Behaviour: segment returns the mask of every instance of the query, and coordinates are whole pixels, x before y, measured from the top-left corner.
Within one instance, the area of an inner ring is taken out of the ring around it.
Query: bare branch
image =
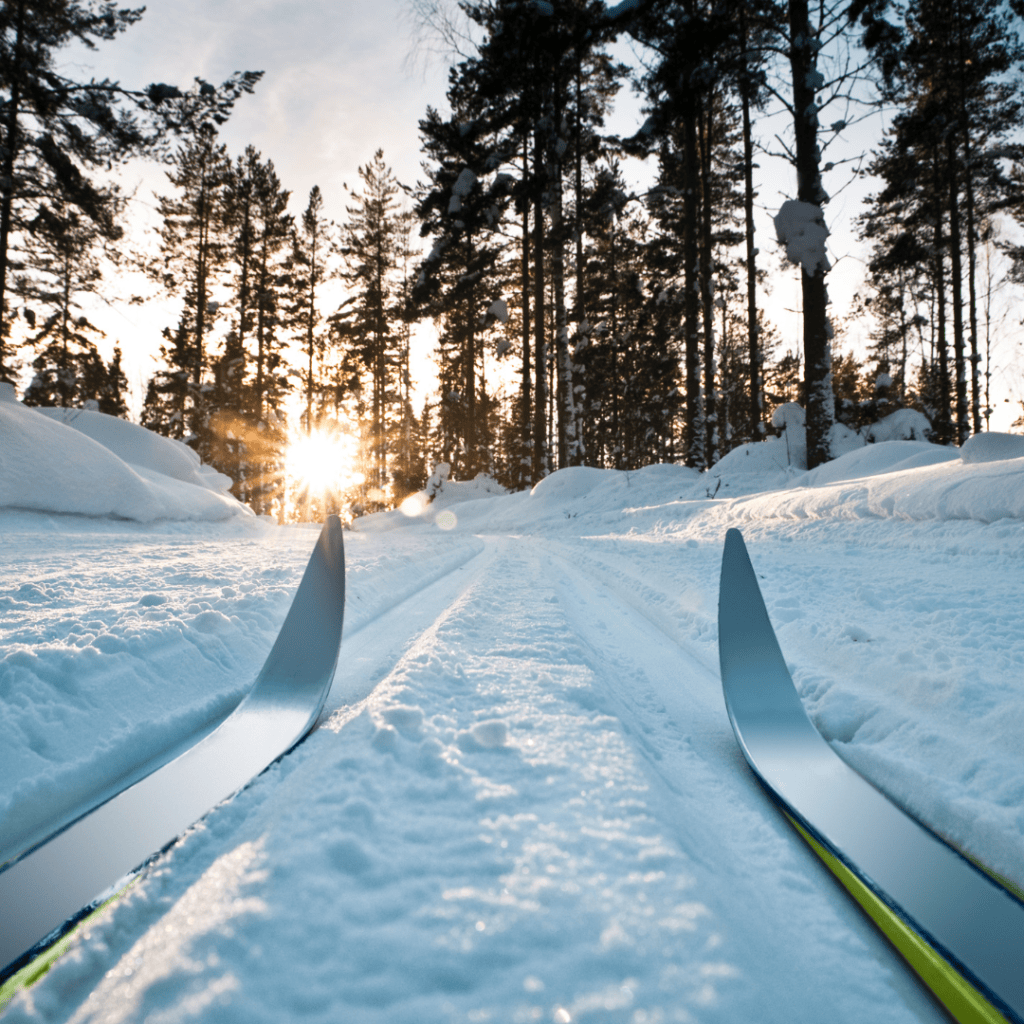
[[[455,0],[405,0],[402,16],[410,27],[411,45],[403,63],[404,69],[408,72],[421,65],[424,69],[432,63],[447,65],[469,58],[477,52],[477,45],[473,33],[473,23]]]

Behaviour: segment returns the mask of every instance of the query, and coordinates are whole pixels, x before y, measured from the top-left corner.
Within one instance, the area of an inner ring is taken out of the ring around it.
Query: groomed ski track
[[[631,565],[626,545],[469,535],[451,547],[419,589],[348,610],[338,674],[316,730],[303,744],[183,838],[109,917],[89,928],[79,944],[32,993],[34,1019],[108,1022],[153,1019],[353,1021],[359,1024],[466,1020],[645,1021],[942,1021],[945,1016],[868,923],[836,891],[827,872],[765,801],[734,742],[713,660],[687,640],[710,623],[705,579],[671,599]],[[346,543],[350,569],[387,538],[355,535]],[[545,948],[548,976],[523,972]],[[764,964],[755,984],[737,964]],[[273,965],[300,963],[284,977]]]

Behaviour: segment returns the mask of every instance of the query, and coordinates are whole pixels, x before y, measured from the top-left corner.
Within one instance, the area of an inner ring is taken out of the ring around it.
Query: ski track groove
[[[823,899],[835,910],[838,921],[861,941],[911,1012],[926,1020],[945,1015],[927,988],[914,977],[884,939],[836,885],[835,880],[781,818],[749,770],[735,740],[722,697],[720,678],[680,638],[681,630],[666,623],[664,613],[651,614],[629,586],[650,590],[648,583],[582,557],[577,547],[570,558],[556,543],[545,545],[549,579],[556,580],[566,616],[590,656],[588,660],[603,691],[603,705],[622,722],[660,793],[664,814],[675,826],[676,839],[691,860],[712,871],[722,871],[722,862],[710,863],[697,851],[721,849],[723,837],[757,855],[781,856],[794,861],[793,870],[815,882],[813,891],[787,894]],[[763,911],[781,923],[786,915],[785,906],[762,906]],[[737,840],[737,814],[747,818],[748,835]],[[744,922],[728,912],[735,906],[730,900],[722,911],[739,930]],[[701,724],[688,714],[694,708],[714,725]],[[693,797],[695,785],[711,794],[708,800]],[[703,834],[694,840],[692,833],[703,825]],[[815,915],[810,912],[797,915],[806,921]]]
[[[121,771],[98,787],[92,787],[76,805],[62,808],[59,816],[22,825],[17,832],[9,831],[0,850],[0,864],[44,840],[128,786],[154,772],[211,733],[232,714],[249,689],[245,689],[236,696],[220,699],[215,713],[204,716],[189,732],[170,739],[143,761]],[[389,627],[394,629],[396,613],[439,583],[463,569],[483,552],[483,546],[468,544],[467,550],[453,561],[447,560],[433,572],[417,580],[414,585],[389,595],[383,603],[375,603],[351,630],[346,629],[343,641],[343,653],[332,689],[338,685],[338,676],[342,674],[345,646],[349,643],[358,651],[366,631],[387,618]],[[220,665],[220,660],[203,651],[201,645],[193,635],[185,634],[183,639],[197,649],[205,660]],[[376,682],[388,672],[378,668],[373,683],[358,699],[368,696]],[[314,729],[323,723],[331,698],[329,693],[327,703]],[[388,638],[391,651],[396,647],[392,633]],[[409,636],[403,636],[400,646],[409,642]]]

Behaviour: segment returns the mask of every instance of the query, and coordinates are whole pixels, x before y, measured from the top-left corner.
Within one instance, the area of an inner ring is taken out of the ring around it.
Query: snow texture
[[[1013,459],[1024,458],[1024,436],[997,432],[974,435],[966,441],[961,450],[961,458],[964,463],[983,463]]]
[[[638,9],[640,5],[640,0],[620,0],[622,1],[607,9],[606,17],[610,20],[615,20],[623,16],[629,12]]]
[[[778,240],[786,246],[787,259],[792,263],[801,265],[806,275],[812,278],[820,267],[826,273],[831,266],[826,254],[825,244],[829,233],[824,221],[824,214],[819,206],[796,200],[787,200],[773,219]]]
[[[808,715],[839,755],[907,810],[988,866],[1024,886],[1024,638],[1018,589],[1024,562],[1024,438],[982,434],[959,450],[906,439],[863,444],[809,473],[787,460],[785,437],[743,446],[705,473],[668,464],[626,473],[575,467],[550,475],[530,491],[508,495],[488,477],[460,483],[439,465],[428,489],[401,510],[361,518],[346,536],[347,600],[341,663],[319,728],[301,745],[209,815],[152,864],[130,894],[74,938],[69,953],[4,1010],[3,1023],[160,1021],[422,1024],[525,1022],[935,1022],[946,1019],[755,785],[732,736],[718,677],[716,610],[723,534],[742,528],[780,642]],[[100,508],[133,477],[124,460],[68,426],[4,402],[2,480],[9,481],[9,436],[43,513],[0,508],[0,834],[8,846],[101,793],[108,780],[171,749],[230,712],[252,681],[282,622],[317,532],[236,515],[224,522],[142,522],[56,513],[61,506]],[[210,490],[165,476],[180,500],[220,501]],[[68,454],[89,467],[68,498]],[[798,406],[779,413],[787,434],[801,426]]]

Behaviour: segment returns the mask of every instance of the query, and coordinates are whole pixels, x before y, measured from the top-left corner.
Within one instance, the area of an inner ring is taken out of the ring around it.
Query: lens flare
[[[365,477],[358,469],[358,449],[356,439],[337,430],[317,429],[309,433],[297,432],[291,436],[286,455],[286,465],[291,494],[306,499],[317,498],[324,499],[340,497],[345,491],[362,483]]]

